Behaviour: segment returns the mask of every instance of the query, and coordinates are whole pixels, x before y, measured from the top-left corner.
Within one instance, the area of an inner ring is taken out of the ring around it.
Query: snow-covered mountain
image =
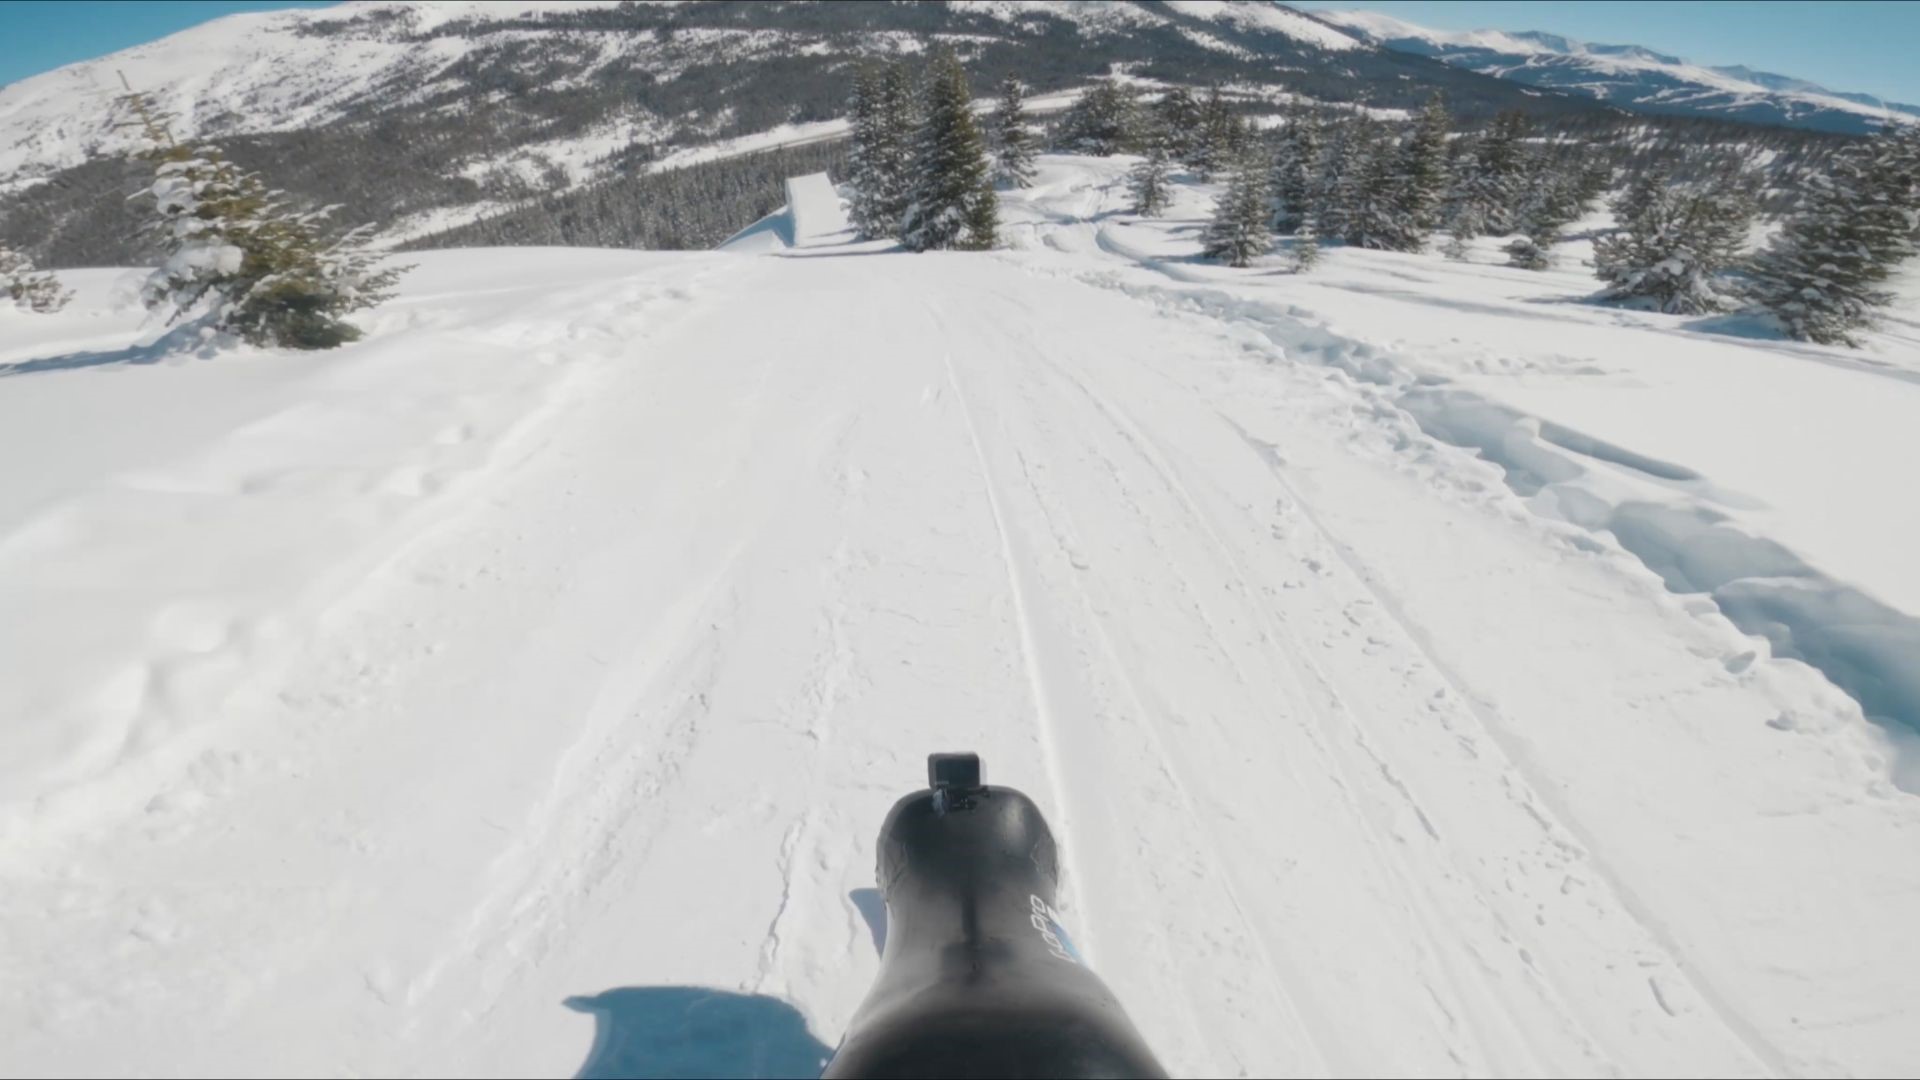
[[[1639,46],[1586,43],[1550,33],[1491,30],[1447,31],[1423,27],[1379,13],[1363,11],[1328,11],[1315,14],[1363,39],[1397,51],[1429,57],[1483,74],[1588,97],[1637,111],[1734,119],[1747,122],[1790,125],[1831,132],[1863,133],[1891,120],[1920,120],[1920,107],[1886,101],[1871,95],[1833,91],[1812,82],[1740,66],[1708,67]]]
[[[632,142],[750,131],[768,118],[768,103],[732,101],[746,81],[775,69],[834,68],[851,55],[919,52],[935,41],[950,44],[966,55],[1012,46],[1055,65],[1062,59],[1044,46],[1067,41],[1094,47],[1093,61],[1067,73],[1080,74],[1147,59],[1139,46],[1184,43],[1186,50],[1233,61],[1241,76],[1253,61],[1377,51],[1349,34],[1285,8],[1256,0],[1174,0],[1168,3],[959,0],[940,5],[666,4],[623,5],[605,0],[402,2],[381,0],[317,9],[231,15],[153,42],[0,88],[0,181],[17,180],[131,148],[134,133],[116,127],[110,106],[126,79],[155,94],[175,113],[184,132],[198,136],[287,131],[422,109],[471,121],[470,111],[525,108],[528,96],[602,102],[594,84],[638,82],[655,88],[557,134],[547,146],[518,147],[521,157],[544,153],[569,172]],[[779,102],[774,119],[816,119],[837,110],[845,89],[837,84]],[[482,172],[492,162],[476,157],[467,168]]]
[[[874,56],[912,56],[944,44],[960,52],[980,90],[1016,73],[1044,100],[1116,72],[1163,83],[1224,84],[1242,96],[1277,102],[1294,97],[1404,109],[1443,89],[1457,111],[1474,115],[1517,106],[1541,114],[1592,110],[1583,98],[1549,95],[1362,42],[1344,31],[1265,0],[1091,0],[1073,3],[961,0],[945,3],[612,3],[589,0],[430,3],[385,1],[234,15],[137,47],[0,88],[0,195],[26,193],[23,200],[0,199],[0,234],[52,266],[136,262],[122,205],[137,171],[115,165],[134,144],[112,108],[122,79],[159,97],[188,136],[223,139],[231,156],[302,198],[344,205],[344,214],[413,236],[458,226],[517,202],[729,153],[837,136],[853,64]],[[798,172],[832,166],[814,159]]]
[[[1389,110],[1415,108],[1437,91],[1467,119],[1511,108],[1578,123],[1611,111],[1576,88],[1548,90],[1387,47],[1364,34],[1265,0],[950,0],[944,3],[660,3],[383,0],[229,16],[135,48],[0,87],[0,237],[47,266],[126,264],[148,258],[129,199],[147,170],[125,157],[135,143],[113,105],[125,82],[157,96],[184,136],[218,140],[230,156],[306,202],[340,205],[342,219],[376,223],[390,242],[425,241],[562,197],[656,206],[679,200],[672,236],[637,228],[572,241],[670,247],[709,246],[778,204],[778,180],[793,173],[835,169],[850,69],[873,56],[914,56],[940,45],[959,51],[981,93],[1009,74],[1030,84],[1037,109],[1060,108],[1094,79],[1119,73],[1150,84],[1223,85],[1240,103],[1273,111],[1300,99]],[[728,166],[755,174],[688,176],[682,166],[778,149]],[[490,240],[527,242],[505,225]]]

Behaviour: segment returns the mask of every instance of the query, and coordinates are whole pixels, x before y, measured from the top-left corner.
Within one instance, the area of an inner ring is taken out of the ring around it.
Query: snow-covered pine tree
[[[1128,173],[1128,183],[1133,213],[1145,216],[1157,216],[1165,210],[1171,195],[1170,179],[1171,165],[1164,131],[1156,123],[1143,135],[1146,142],[1144,157]]]
[[[997,234],[997,198],[992,184],[984,137],[971,111],[971,96],[964,69],[951,49],[942,49],[933,59],[925,92],[923,119],[916,145],[913,194],[902,219],[900,236],[903,246],[912,251],[957,248],[978,250],[992,247]]]
[[[1526,235],[1519,235],[1502,248],[1509,256],[1508,265],[1519,268],[1537,271],[1542,271],[1552,268],[1553,262],[1547,246],[1534,238]]]
[[[1519,205],[1512,217],[1513,225],[1543,246],[1555,242],[1564,228],[1579,218],[1587,209],[1580,198],[1578,162],[1556,162],[1540,154],[1530,164]]]
[[[1348,175],[1350,179],[1345,198],[1345,244],[1357,247],[1392,250],[1410,250],[1414,242],[1414,231],[1402,215],[1400,195],[1400,151],[1390,136],[1374,131],[1359,152],[1360,156]]]
[[[1295,273],[1305,273],[1318,263],[1320,254],[1317,225],[1310,214],[1303,218],[1295,229],[1290,252],[1292,268]]]
[[[875,237],[897,235],[914,183],[913,169],[918,118],[911,75],[903,64],[890,62],[882,66],[879,76],[876,115],[877,134],[874,150],[874,177],[875,191],[872,223]]]
[[[1139,106],[1132,86],[1106,79],[1088,89],[1067,111],[1063,117],[1056,135],[1056,145],[1065,152],[1103,156],[1129,152],[1136,144],[1139,124]]]
[[[1449,232],[1447,241],[1443,245],[1441,249],[1442,255],[1452,261],[1467,261],[1469,253],[1468,241],[1473,234],[1456,229]]]
[[[1479,173],[1478,156],[1479,134],[1464,134],[1453,140],[1449,150],[1449,173],[1451,180],[1443,197],[1439,220],[1451,235],[1470,240],[1485,232],[1484,215],[1480,212],[1476,194],[1471,188],[1471,179]]]
[[[1233,156],[1237,140],[1237,119],[1223,97],[1220,86],[1216,83],[1210,87],[1206,99],[1199,105],[1199,125],[1191,156],[1185,163],[1204,181],[1211,180],[1214,174],[1236,164]]]
[[[1425,247],[1429,236],[1439,223],[1440,212],[1448,186],[1448,142],[1452,122],[1442,98],[1436,93],[1422,111],[1413,131],[1401,148],[1394,197],[1393,227],[1382,246],[1401,251],[1419,251]]]
[[[881,214],[883,182],[883,132],[880,115],[881,75],[877,69],[864,65],[855,70],[848,106],[850,137],[849,164],[851,192],[848,209],[851,222],[861,239],[869,240],[891,235],[893,231]]]
[[[1754,295],[1792,337],[1821,343],[1860,346],[1859,332],[1872,326],[1875,311],[1891,302],[1892,294],[1881,287],[1901,262],[1914,255],[1920,234],[1920,182],[1913,167],[1919,154],[1911,133],[1885,131],[1834,152],[1824,173],[1809,176],[1796,208],[1770,246],[1753,262]]]
[[[54,313],[64,307],[72,297],[72,291],[63,287],[53,273],[37,272],[32,262],[24,253],[0,244],[0,297],[9,300],[17,306],[38,313]]]
[[[365,229],[329,238],[322,225],[330,210],[300,212],[290,208],[258,175],[241,169],[212,148],[194,148],[173,140],[167,120],[147,94],[130,91],[122,100],[149,141],[148,155],[157,162],[156,179],[148,190],[158,215],[151,229],[165,254],[142,288],[147,307],[168,312],[171,320],[198,313],[212,329],[234,333],[253,345],[304,349],[331,348],[357,339],[361,332],[343,317],[386,300],[405,267],[380,267],[381,255],[368,247]]]
[[[1584,156],[1579,166],[1575,189],[1583,214],[1607,193],[1613,182],[1613,167],[1602,155],[1590,153]]]
[[[1275,154],[1273,189],[1275,204],[1275,232],[1281,235],[1293,235],[1311,215],[1315,182],[1318,174],[1320,150],[1319,125],[1311,115],[1302,113],[1293,117],[1282,130]]]
[[[1028,126],[1029,119],[1024,106],[1024,87],[1016,77],[1010,75],[1002,81],[998,102],[991,123],[996,181],[1009,187],[1023,188],[1031,185],[1034,175],[1034,138]]]
[[[1671,175],[1663,166],[1653,166],[1637,173],[1631,178],[1626,189],[1610,204],[1617,230],[1633,230],[1640,218],[1661,200],[1671,185]]]
[[[1268,226],[1271,211],[1267,187],[1268,173],[1267,163],[1257,153],[1243,152],[1233,168],[1227,188],[1217,202],[1214,215],[1203,235],[1203,255],[1237,267],[1244,267],[1271,249],[1271,238]]]
[[[1311,208],[1322,239],[1344,237],[1348,231],[1352,202],[1358,183],[1358,171],[1365,166],[1365,148],[1370,139],[1368,131],[1372,121],[1363,116],[1344,116],[1332,124],[1327,131],[1326,147],[1321,157],[1318,174],[1314,181]]]
[[[1697,314],[1725,310],[1732,299],[1723,273],[1733,264],[1745,242],[1756,207],[1746,182],[1735,176],[1683,189],[1667,187],[1637,197],[1632,218],[1621,231],[1595,241],[1595,274],[1608,284],[1601,297],[1616,301],[1634,301],[1669,314]]]
[[[1525,142],[1529,122],[1523,113],[1509,111],[1499,114],[1475,145],[1472,171],[1462,176],[1460,197],[1470,204],[1488,232],[1499,235],[1519,228],[1518,213],[1529,163]]]
[[[1201,138],[1201,109],[1190,90],[1183,86],[1176,86],[1166,91],[1152,110],[1165,137],[1167,152],[1174,161],[1187,164]]]

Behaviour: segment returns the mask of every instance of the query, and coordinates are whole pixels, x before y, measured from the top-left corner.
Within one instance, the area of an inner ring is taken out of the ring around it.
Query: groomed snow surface
[[[1170,1068],[1180,1075],[1891,1075],[1920,1062],[1920,804],[1913,737],[1917,513],[1906,473],[1920,453],[1920,337],[1909,308],[1860,354],[1780,342],[1747,325],[1596,308],[1574,243],[1551,274],[1425,257],[1333,250],[1311,275],[1216,268],[1193,258],[1211,190],[1189,185],[1163,220],[1126,214],[1121,159],[1045,158],[1037,187],[1006,200],[1008,252],[909,256],[805,224],[812,245],[700,254],[525,249],[428,253],[359,344],[319,356],[149,347],[123,271],[66,273],[81,296],[60,316],[0,315],[0,1070],[10,1074],[815,1075],[874,976],[885,921],[871,889],[876,828],[932,750],[978,750],[992,780],[1033,794],[1063,840],[1068,923]],[[817,222],[822,181],[795,184],[801,220]]]

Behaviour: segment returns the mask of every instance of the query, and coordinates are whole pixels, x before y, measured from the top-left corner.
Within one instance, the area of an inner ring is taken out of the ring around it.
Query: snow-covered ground
[[[122,273],[76,272],[77,304],[57,317],[0,313],[0,1046],[4,1073],[813,1075],[875,973],[874,831],[931,749],[978,749],[993,780],[1033,793],[1063,838],[1071,928],[1176,1074],[1890,1074],[1920,1061],[1920,831],[1912,742],[1915,507],[1900,478],[1920,439],[1920,333],[1906,315],[1860,354],[1726,335],[1746,327],[1583,306],[1584,276],[1335,250],[1312,275],[1218,269],[1191,258],[1207,192],[1194,187],[1158,222],[1124,214],[1119,162],[1045,157],[1038,187],[1007,202],[1009,252],[915,257],[841,242],[748,255],[515,250],[428,253],[361,344],[318,357],[146,350]]]

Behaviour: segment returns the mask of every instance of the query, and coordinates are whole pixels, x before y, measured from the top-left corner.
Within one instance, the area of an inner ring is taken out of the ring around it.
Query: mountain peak
[[[1517,82],[1580,94],[1639,111],[1705,116],[1846,133],[1864,133],[1884,123],[1920,119],[1920,107],[1886,102],[1871,95],[1837,92],[1810,81],[1739,66],[1708,67],[1640,45],[1591,43],[1543,31],[1439,30],[1369,11],[1324,11],[1317,16],[1374,44]]]

